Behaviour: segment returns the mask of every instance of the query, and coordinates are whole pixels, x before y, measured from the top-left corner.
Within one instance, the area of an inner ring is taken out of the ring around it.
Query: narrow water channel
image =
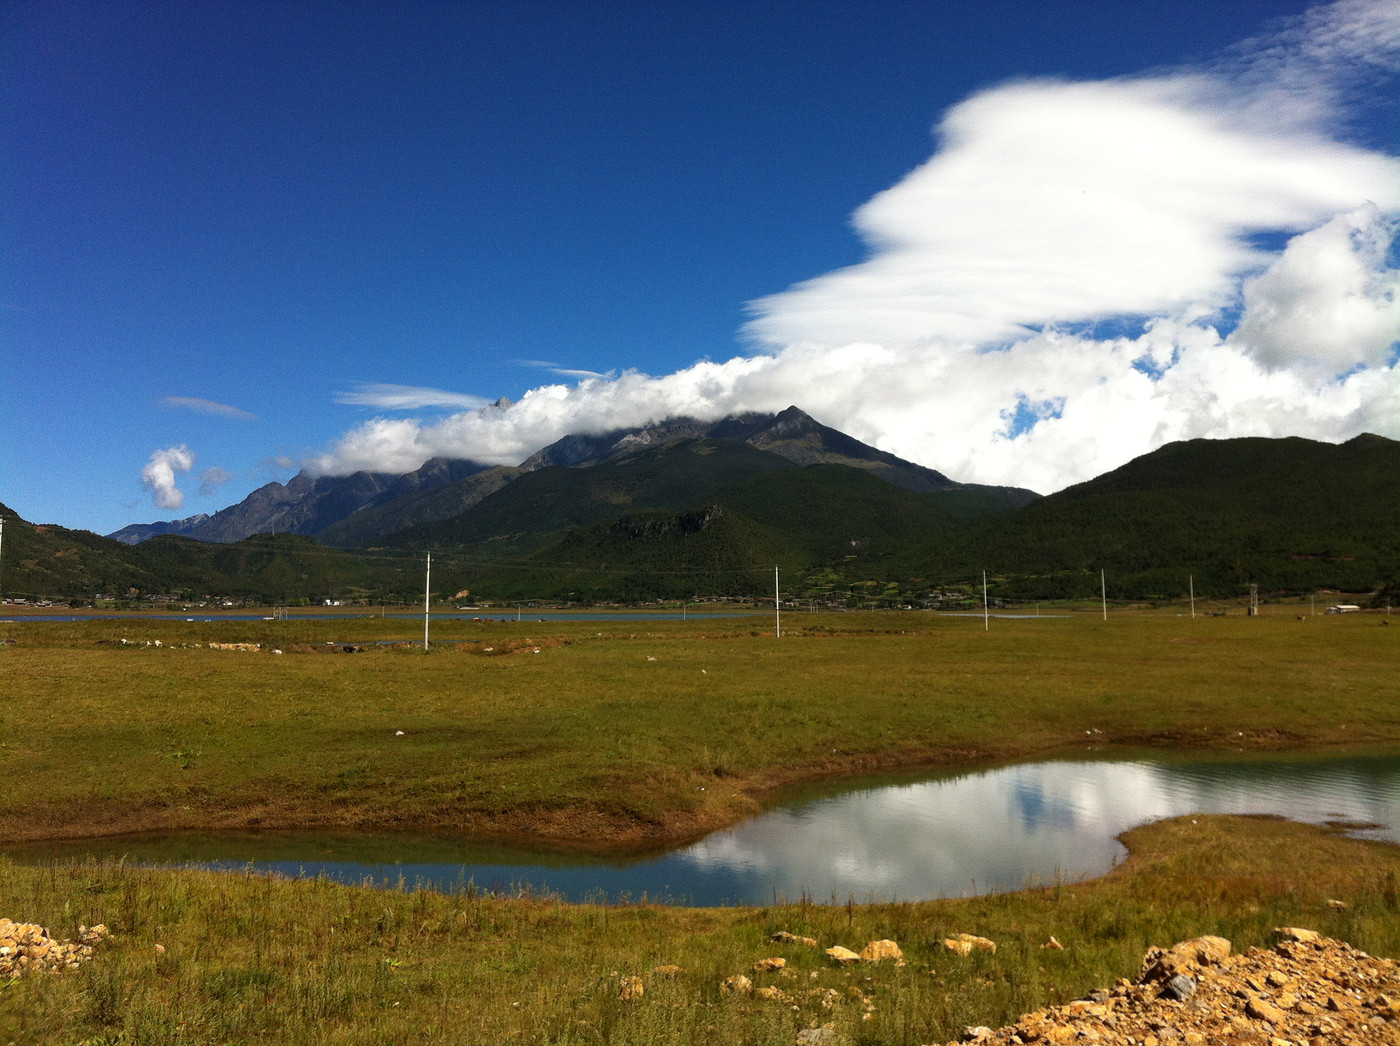
[[[1127,854],[1115,837],[1130,827],[1166,817],[1196,813],[1274,814],[1312,823],[1346,822],[1352,835],[1400,843],[1400,754],[1243,759],[1060,759],[912,780],[883,782],[794,798],[745,823],[662,855],[622,860],[562,856],[433,836],[261,833],[151,837],[3,849],[19,860],[122,855],[135,861],[281,873],[401,888],[535,890],[574,900],[650,899],[685,905],[756,905],[808,897],[817,903],[874,900],[917,900],[1019,889],[1025,885],[1100,876]]]

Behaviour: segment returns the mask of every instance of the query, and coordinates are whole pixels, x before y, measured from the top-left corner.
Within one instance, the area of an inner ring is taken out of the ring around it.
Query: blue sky
[[[1400,56],[1397,7],[1379,2],[943,3],[38,3],[14,0],[0,8],[0,437],[0,499],[27,519],[107,532],[130,522],[211,512],[301,468],[405,470],[436,453],[513,462],[568,431],[796,403],[829,424],[961,479],[1057,489],[1177,437],[1293,434],[1340,440],[1367,429],[1400,438],[1395,221],[1400,205],[1395,73]]]

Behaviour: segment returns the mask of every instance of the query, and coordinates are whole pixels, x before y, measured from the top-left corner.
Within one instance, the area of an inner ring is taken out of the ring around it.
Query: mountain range
[[[689,440],[712,440],[724,445],[741,444],[781,459],[770,466],[837,464],[863,469],[898,487],[917,492],[963,491],[1000,507],[1015,507],[1038,496],[1027,490],[956,483],[940,473],[878,450],[816,421],[794,406],[776,414],[746,413],[708,422],[682,417],[642,427],[622,428],[599,434],[568,435],[527,458],[518,467],[491,466],[468,460],[433,458],[414,472],[398,475],[362,471],[343,476],[311,476],[303,471],[286,483],[270,482],[241,501],[212,515],[162,523],[133,524],[107,536],[132,545],[161,534],[178,534],[204,541],[232,542],[260,533],[292,533],[310,536],[337,547],[355,547],[418,525],[451,518],[467,512],[522,476],[552,468],[582,468],[621,460]]]
[[[1042,498],[1024,489],[967,485],[870,447],[791,408],[776,415],[745,415],[712,422],[679,419],[638,429],[565,437],[513,467],[437,459],[408,475],[298,476],[286,484],[270,484],[220,513],[119,531],[128,540],[169,527],[134,544],[6,517],[0,593],[79,598],[167,594],[195,600],[211,594],[256,601],[291,602],[328,598],[421,600],[424,554],[432,552],[434,590],[444,595],[501,600],[634,600],[770,593],[775,565],[790,595],[860,605],[929,604],[948,588],[966,590],[988,570],[994,595],[1014,599],[1097,596],[1101,569],[1113,598],[1177,598],[1187,593],[1237,595],[1256,582],[1264,592],[1332,589],[1400,596],[1400,442],[1367,434],[1337,446],[1303,439],[1194,440],[1170,444],[1095,479]]]

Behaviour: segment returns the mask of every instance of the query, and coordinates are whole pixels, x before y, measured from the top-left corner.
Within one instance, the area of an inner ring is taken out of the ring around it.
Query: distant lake
[[[554,893],[570,900],[649,899],[692,905],[760,905],[807,896],[816,902],[931,899],[1019,889],[1028,885],[1101,876],[1127,855],[1116,836],[1131,827],[1167,817],[1196,813],[1273,814],[1313,823],[1347,822],[1356,836],[1400,842],[1400,754],[1229,758],[1057,759],[898,781],[869,782],[807,791],[735,827],[665,853],[633,858],[590,858],[463,841],[446,835],[263,832],[149,837],[3,848],[19,860],[122,855],[136,861],[277,873],[404,888],[530,890]]]
[[[423,612],[368,613],[303,611],[281,613],[275,616],[267,613],[224,613],[192,612],[174,613],[105,611],[91,613],[18,615],[0,618],[0,624],[14,623],[73,622],[99,620],[139,620],[196,622],[200,623],[275,620],[295,621],[322,620],[408,619],[422,623]],[[495,609],[486,610],[432,611],[431,622],[474,620],[535,622],[540,621],[629,621],[695,620],[746,617],[763,611],[689,611],[673,610],[603,611],[581,611],[533,610],[526,608],[519,611]]]

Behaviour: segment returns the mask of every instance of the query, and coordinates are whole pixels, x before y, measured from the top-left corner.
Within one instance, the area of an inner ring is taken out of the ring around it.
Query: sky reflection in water
[[[1384,825],[1354,834],[1400,842],[1400,755],[1230,762],[1046,761],[912,783],[894,784],[790,803],[682,849],[655,857],[601,861],[466,844],[453,840],[269,834],[120,841],[103,849],[135,860],[196,861],[208,866],[327,876],[343,881],[453,889],[473,883],[480,888],[511,890],[524,884],[573,899],[649,898],[696,905],[763,904],[809,896],[814,902],[879,899],[913,900],[1015,889],[1060,878],[1071,881],[1104,873],[1127,854],[1115,837],[1129,827],[1161,818],[1192,813],[1276,814],[1316,823],[1340,820]]]

